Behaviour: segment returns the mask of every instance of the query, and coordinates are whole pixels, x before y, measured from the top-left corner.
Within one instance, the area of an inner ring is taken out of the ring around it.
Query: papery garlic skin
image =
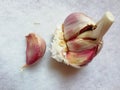
[[[26,36],[27,45],[26,52],[26,64],[29,65],[33,64],[37,61],[39,60],[37,59],[41,59],[43,56],[45,52],[46,48],[46,44],[45,40],[41,37],[37,35],[34,33],[30,33],[30,34]]]

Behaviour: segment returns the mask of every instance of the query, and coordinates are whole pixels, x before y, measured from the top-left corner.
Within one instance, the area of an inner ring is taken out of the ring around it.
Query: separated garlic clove
[[[87,30],[91,30],[94,29],[95,24],[94,21],[93,21],[87,16],[82,13],[73,13],[69,15],[65,20],[63,24],[64,29],[63,27],[64,31],[63,29],[64,35],[65,40],[69,40],[74,38],[80,34],[78,33],[81,33]]]
[[[39,36],[34,33],[30,33],[30,34],[26,36],[27,45],[26,52],[26,65],[24,66],[28,66],[33,64],[37,61],[42,58],[45,52],[46,48],[46,43],[43,38]]]

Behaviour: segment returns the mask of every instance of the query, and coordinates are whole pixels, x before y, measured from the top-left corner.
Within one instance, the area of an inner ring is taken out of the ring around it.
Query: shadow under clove
[[[50,64],[49,68],[56,71],[61,73],[63,75],[67,77],[68,76],[74,75],[82,70],[82,68],[79,69],[75,68],[72,67],[59,62],[58,62],[52,58],[50,58]]]

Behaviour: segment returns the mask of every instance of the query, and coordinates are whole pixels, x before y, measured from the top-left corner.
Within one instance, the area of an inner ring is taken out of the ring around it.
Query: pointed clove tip
[[[112,22],[114,22],[114,18],[113,14],[109,11],[108,10],[105,14],[108,19]]]
[[[21,67],[21,71],[22,71],[27,67],[29,66],[26,64]]]

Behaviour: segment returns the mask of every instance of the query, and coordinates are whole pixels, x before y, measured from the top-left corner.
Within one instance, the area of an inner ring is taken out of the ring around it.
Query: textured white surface
[[[0,90],[119,90],[120,88],[120,46],[120,13],[119,15],[120,10],[119,5],[120,7],[120,1],[118,0],[63,0],[0,0]],[[55,31],[56,25],[62,23],[66,16],[73,12],[79,11],[83,12],[92,17],[96,22],[107,10],[110,10],[116,18],[114,23],[104,38],[104,45],[102,50],[98,56],[94,58],[94,59],[90,64],[85,67],[81,69],[76,69],[72,68],[60,63],[58,63],[50,58],[50,53],[48,50],[48,46],[49,48],[52,36],[51,34]],[[45,39],[47,43],[47,50],[45,55],[42,60],[35,65],[30,68],[26,69],[21,73],[20,69],[25,63],[25,50],[26,46],[25,35],[31,32],[34,32],[40,35]],[[33,24],[35,23],[41,23],[39,24]]]

